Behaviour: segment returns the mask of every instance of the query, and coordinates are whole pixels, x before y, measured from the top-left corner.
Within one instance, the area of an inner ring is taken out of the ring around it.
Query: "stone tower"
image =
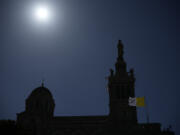
[[[122,126],[128,125],[132,125],[137,124],[137,116],[136,107],[133,107],[128,105],[128,101],[129,97],[135,97],[134,82],[135,84],[134,72],[131,68],[129,72],[127,72],[126,63],[124,60],[123,55],[124,51],[123,50],[123,45],[120,39],[117,46],[118,50],[118,55],[117,60],[115,64],[115,73],[112,68],[111,70],[110,68],[110,75],[108,78],[108,87],[109,93],[110,117],[113,123],[114,123],[117,125],[124,125]]]

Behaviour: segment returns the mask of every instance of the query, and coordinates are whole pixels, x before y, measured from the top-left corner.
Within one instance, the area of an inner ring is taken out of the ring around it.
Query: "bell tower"
[[[124,60],[123,55],[124,54],[123,45],[121,41],[120,39],[117,46],[118,51],[118,55],[117,60],[115,64],[115,73],[113,69],[110,69],[110,74],[108,78],[108,83],[109,97],[110,117],[113,123],[115,123],[119,125],[127,125],[136,124],[137,122],[137,116],[136,107],[133,107],[128,105],[128,101],[129,97],[135,97],[134,84],[135,83],[134,70],[132,69],[131,68],[129,72],[127,72],[126,63]]]

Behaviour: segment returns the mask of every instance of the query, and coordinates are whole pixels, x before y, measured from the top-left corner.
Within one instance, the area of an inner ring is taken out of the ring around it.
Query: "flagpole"
[[[149,116],[148,107],[148,103],[145,97],[145,102],[146,104],[145,109],[146,107],[145,111],[146,109],[146,115],[147,123],[149,123]]]

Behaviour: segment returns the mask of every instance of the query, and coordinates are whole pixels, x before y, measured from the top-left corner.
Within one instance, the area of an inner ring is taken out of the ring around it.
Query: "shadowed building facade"
[[[53,115],[55,104],[53,97],[50,91],[42,85],[42,86],[35,89],[26,100],[26,108],[24,112],[17,114],[17,125],[21,130],[18,131],[20,135],[82,135],[174,135],[174,133],[170,131],[161,131],[161,123],[138,123],[137,118],[137,114],[136,107],[128,105],[128,101],[129,97],[135,97],[135,83],[134,70],[130,68],[130,71],[127,71],[126,64],[123,57],[123,45],[120,39],[117,46],[118,50],[118,55],[117,60],[115,64],[115,71],[112,69],[110,69],[110,74],[108,78],[109,103],[109,115],[103,116],[57,116]]]

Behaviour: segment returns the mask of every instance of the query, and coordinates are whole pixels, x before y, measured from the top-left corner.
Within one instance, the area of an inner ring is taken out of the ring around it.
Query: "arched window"
[[[120,89],[119,88],[121,87],[117,86],[116,85],[116,90],[117,98],[120,99],[120,94],[121,96],[120,92]]]
[[[125,96],[124,86],[122,84],[121,89],[121,97],[124,98]]]
[[[130,87],[131,86],[127,85],[127,96],[130,97],[131,97],[130,91]]]

